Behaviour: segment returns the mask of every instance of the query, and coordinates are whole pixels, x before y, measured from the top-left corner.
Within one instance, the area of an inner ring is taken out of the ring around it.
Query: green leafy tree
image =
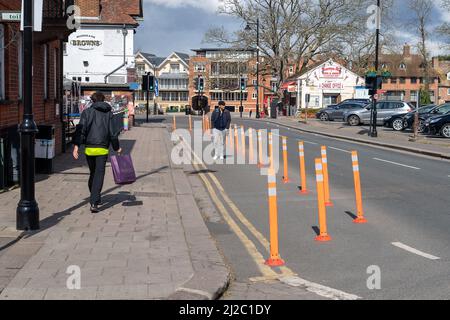
[[[420,93],[420,101],[421,105],[427,105],[432,103],[431,98],[429,91],[428,91],[423,88],[421,88]]]

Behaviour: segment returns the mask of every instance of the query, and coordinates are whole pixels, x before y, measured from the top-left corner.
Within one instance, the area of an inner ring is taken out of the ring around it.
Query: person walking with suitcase
[[[219,101],[219,108],[215,109],[211,117],[211,121],[213,124],[213,138],[215,151],[214,160],[220,159],[223,160],[224,158],[224,140],[226,136],[227,132],[230,128],[231,120],[231,115],[229,111],[225,109],[225,105],[226,105],[224,101]]]
[[[78,124],[74,138],[73,158],[79,160],[79,147],[85,144],[85,153],[90,172],[89,182],[88,184],[90,192],[90,209],[92,213],[97,213],[101,204],[101,193],[104,181],[106,163],[108,158],[110,144],[113,148],[120,156],[122,152],[118,138],[119,132],[114,129],[113,115],[111,106],[105,102],[105,96],[100,92],[95,92],[91,98],[93,102],[92,106],[84,111],[81,115],[80,123]]]

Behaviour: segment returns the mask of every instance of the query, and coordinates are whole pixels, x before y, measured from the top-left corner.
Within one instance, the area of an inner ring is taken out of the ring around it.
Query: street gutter
[[[381,147],[387,148],[404,151],[412,153],[424,155],[443,159],[450,160],[450,154],[431,151],[418,148],[415,148],[398,145],[391,144],[384,142],[372,141],[351,137],[334,134],[326,133],[319,131],[301,128],[278,122],[272,120],[268,120],[264,119],[265,122],[268,123],[279,125],[286,127],[303,132],[312,134],[316,134],[327,137],[336,138],[349,141],[356,142],[368,145],[373,145]],[[249,120],[258,121],[260,120],[250,119]]]

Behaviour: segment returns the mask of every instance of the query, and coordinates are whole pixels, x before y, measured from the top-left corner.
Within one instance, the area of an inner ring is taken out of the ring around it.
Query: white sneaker
[[[213,158],[213,160],[218,160],[218,156],[216,154]]]
[[[226,157],[222,156],[221,155],[220,160],[224,160],[225,158]]]

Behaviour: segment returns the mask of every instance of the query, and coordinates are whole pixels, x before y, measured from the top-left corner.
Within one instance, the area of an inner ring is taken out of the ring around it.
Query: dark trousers
[[[88,181],[89,189],[91,194],[90,199],[90,205],[98,205],[101,200],[101,193],[103,186],[105,174],[105,170],[106,164],[108,157],[107,155],[103,156],[86,156],[90,172],[89,183]]]

